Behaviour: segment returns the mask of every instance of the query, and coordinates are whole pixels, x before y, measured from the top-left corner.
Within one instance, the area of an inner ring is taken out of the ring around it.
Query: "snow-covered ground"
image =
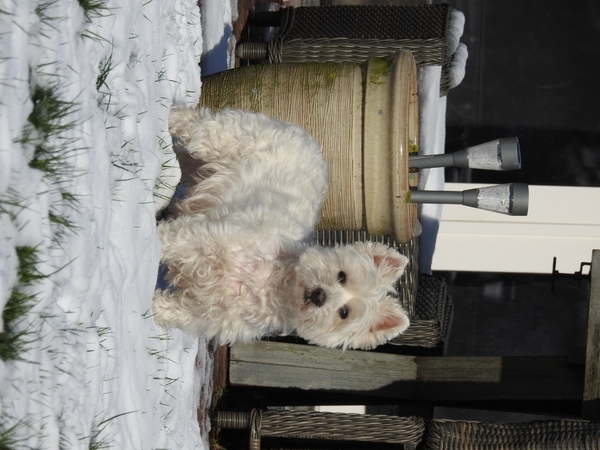
[[[172,144],[165,125],[172,103],[196,104],[201,90],[199,58],[226,40],[222,33],[230,29],[231,9],[229,1],[211,0],[201,13],[195,0],[0,0],[0,311],[13,308],[17,297],[29,297],[29,311],[8,322],[0,321],[0,347],[16,334],[18,354],[0,361],[0,443],[10,443],[10,448],[105,448],[150,449],[208,448],[206,420],[199,425],[196,411],[201,398],[210,401],[212,364],[205,340],[155,326],[149,311],[158,269],[160,244],[155,233],[154,187],[161,172],[175,175],[162,181],[176,182],[177,170],[162,170],[173,161]],[[23,272],[27,251],[33,251],[33,263],[28,265],[34,280],[27,281]]]

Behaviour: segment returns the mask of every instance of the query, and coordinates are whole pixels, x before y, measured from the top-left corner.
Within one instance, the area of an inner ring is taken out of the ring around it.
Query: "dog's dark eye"
[[[347,277],[345,272],[343,271],[341,271],[338,273],[337,280],[340,284],[345,284],[347,280]]]
[[[345,319],[348,317],[349,311],[347,307],[345,306],[344,306],[339,309],[339,314],[341,318],[341,319]]]

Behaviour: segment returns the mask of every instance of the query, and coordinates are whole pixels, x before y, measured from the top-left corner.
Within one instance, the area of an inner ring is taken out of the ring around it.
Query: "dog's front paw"
[[[181,147],[186,147],[190,137],[190,133],[200,120],[200,118],[197,110],[183,106],[176,106],[171,109],[169,117],[169,132],[173,138],[177,138],[176,146]]]
[[[155,323],[163,326],[175,325],[174,303],[170,299],[171,295],[169,290],[156,289],[154,293],[152,303],[152,316]]]

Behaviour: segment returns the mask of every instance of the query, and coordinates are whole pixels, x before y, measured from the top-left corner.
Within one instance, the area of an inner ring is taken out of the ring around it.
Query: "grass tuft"
[[[68,116],[75,112],[73,103],[61,100],[58,95],[57,88],[36,86],[33,91],[31,98],[33,103],[33,109],[28,118],[28,122],[36,131],[38,142],[35,146],[34,153],[29,165],[43,172],[53,183],[62,183],[71,177],[70,168],[66,161],[70,152],[74,151],[73,140],[65,139],[61,134],[75,126],[75,121],[68,120]],[[31,139],[32,131],[24,130],[23,140]],[[50,139],[59,136],[62,140],[59,145],[50,143]]]
[[[20,285],[30,285],[46,277],[37,270],[38,256],[37,248],[26,246],[25,247],[16,247],[17,256],[19,261],[18,276],[18,281]]]
[[[14,221],[16,217],[14,210],[20,210],[24,208],[18,199],[16,195],[9,192],[10,198],[0,199],[0,214],[6,214],[10,219]]]
[[[5,329],[5,331],[0,332],[0,358],[4,361],[17,361],[22,360],[21,356],[25,351],[30,341],[27,340],[27,336],[31,334],[26,330],[21,330],[17,331],[9,329]],[[0,449],[4,448],[0,444]]]
[[[54,234],[52,240],[56,246],[60,246],[64,241],[66,237],[74,234],[81,229],[72,221],[63,215],[54,213],[50,211],[48,215],[49,222],[54,226]]]
[[[84,14],[86,18],[89,22],[96,18],[105,16],[109,10],[106,5],[104,0],[77,0],[83,10]]]
[[[31,97],[33,104],[33,109],[28,118],[28,120],[41,135],[45,138],[56,135],[74,126],[74,122],[64,123],[64,118],[73,112],[74,103],[64,101],[59,98],[56,87],[42,87],[36,84]]]
[[[31,96],[33,108],[28,118],[28,123],[23,132],[22,144],[27,142],[34,149],[29,163],[30,167],[41,171],[48,180],[60,190],[61,204],[76,207],[77,199],[73,194],[65,191],[64,184],[68,183],[73,177],[73,168],[69,163],[69,159],[78,149],[73,145],[77,139],[67,138],[65,132],[74,127],[76,123],[68,117],[75,112],[75,103],[60,100],[57,86],[43,87],[36,84]],[[55,225],[56,231],[54,239],[58,244],[70,230],[74,232],[77,228],[74,223],[60,213],[50,211],[48,217],[51,224]]]
[[[96,88],[99,93],[101,89],[104,85],[107,89],[109,88],[106,82],[109,72],[114,68],[112,56],[112,52],[99,66],[100,72],[96,80]]]
[[[37,268],[38,257],[36,248],[30,247],[17,247],[16,249],[19,265],[17,272],[18,278],[17,284],[13,290],[10,297],[5,306],[2,315],[4,326],[4,331],[0,332],[0,358],[5,361],[14,360],[19,360],[27,345],[30,341],[25,338],[32,333],[26,329],[19,329],[18,325],[34,304],[35,296],[24,293],[23,288],[34,284],[40,280],[47,277],[39,272]]]
[[[33,158],[29,163],[30,167],[37,169],[43,172],[46,177],[55,183],[63,183],[65,179],[70,173],[69,167],[65,162],[66,155],[64,149],[49,146],[44,143],[36,146]]]
[[[22,440],[18,436],[21,429],[27,427],[26,422],[20,421],[10,427],[5,429],[0,422],[0,450],[12,450],[18,448],[24,448],[20,445]],[[0,415],[0,421],[4,418]]]
[[[43,0],[35,7],[34,11],[35,13],[43,24],[55,31],[58,31],[58,27],[57,23],[59,20],[59,18],[51,16],[49,12],[50,8],[52,7],[53,1],[49,0]],[[49,30],[45,30],[42,28],[38,29],[38,33],[46,38],[51,38],[51,34],[48,33]]]
[[[90,450],[94,450],[107,449],[111,447],[111,442],[108,438],[99,436],[102,434],[109,423],[116,418],[136,412],[137,411],[131,411],[124,413],[118,414],[102,421],[95,427],[95,430],[90,438],[89,447]]]

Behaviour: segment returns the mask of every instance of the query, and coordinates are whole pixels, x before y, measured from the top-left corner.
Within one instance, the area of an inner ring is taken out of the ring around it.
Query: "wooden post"
[[[587,330],[586,357],[585,380],[583,398],[582,417],[587,419],[596,420],[600,419],[600,250],[594,250],[592,254],[592,262],[590,272],[590,281],[589,310]]]

